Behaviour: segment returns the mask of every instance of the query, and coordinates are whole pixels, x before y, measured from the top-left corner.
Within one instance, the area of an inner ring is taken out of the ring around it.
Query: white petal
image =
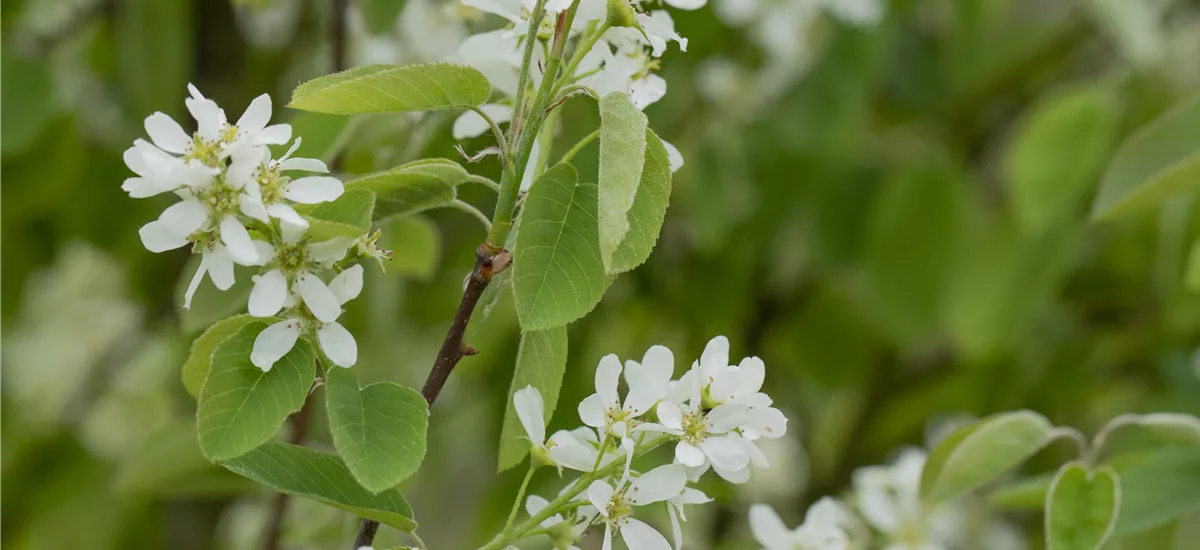
[[[185,290],[183,309],[190,309],[190,304],[193,296],[207,271],[206,262],[202,260],[198,266],[197,269],[189,283],[189,287]]]
[[[657,406],[656,411],[662,425],[673,430],[683,430],[682,424],[683,414],[678,404],[670,401],[664,401]]]
[[[305,304],[316,318],[324,322],[329,323],[335,321],[341,312],[341,307],[336,297],[321,279],[308,271],[298,273],[296,287]]]
[[[513,394],[513,405],[520,421],[534,446],[542,446],[545,439],[545,428],[543,404],[542,398],[537,389],[531,386],[527,386]]]
[[[648,504],[667,500],[680,494],[687,482],[686,476],[680,465],[668,464],[654,469],[644,474],[634,481],[626,492],[626,496],[632,504],[640,506]]]
[[[677,172],[684,164],[684,159],[679,149],[669,142],[665,140],[661,140],[664,147],[666,149],[669,162],[670,170],[673,173]]]
[[[717,336],[709,341],[700,359],[701,375],[706,378],[713,377],[722,369],[728,365],[729,347],[729,342],[727,338],[723,336]]]
[[[767,457],[757,445],[755,442],[743,437],[740,442],[743,448],[750,460],[750,464],[757,468],[765,469],[770,467],[770,463]]]
[[[228,215],[221,221],[220,228],[222,241],[227,248],[234,261],[243,265],[253,265],[259,262],[258,249],[253,243],[245,226],[234,215]]]
[[[282,203],[276,203],[266,207],[266,211],[268,215],[277,219],[286,224],[290,225],[294,228],[301,230],[301,234],[308,228],[309,223],[302,217],[289,205]]]
[[[322,264],[334,262],[342,259],[346,254],[348,250],[354,243],[354,239],[346,237],[336,237],[336,238],[315,243],[310,243],[307,247],[307,253],[310,260]]]
[[[350,332],[337,322],[327,322],[318,331],[318,339],[322,350],[337,366],[349,368],[354,365],[357,359],[357,347],[355,339]]]
[[[705,422],[709,427],[709,433],[722,433],[727,432],[742,425],[747,422],[750,416],[750,408],[746,405],[739,403],[724,403],[711,410],[705,417]]]
[[[254,343],[251,356],[252,363],[265,371],[269,371],[273,365],[293,348],[301,332],[301,321],[297,319],[288,319],[271,325],[258,334]]]
[[[122,190],[126,191],[131,198],[145,198],[157,195],[167,191],[173,190],[176,186],[161,185],[155,180],[144,177],[132,177],[126,179],[122,185]]]
[[[315,204],[333,200],[339,197],[344,191],[344,185],[339,179],[329,176],[310,176],[290,181],[285,185],[283,194],[286,199],[303,204]]]
[[[484,118],[474,111],[466,111],[455,120],[452,129],[453,138],[460,140],[476,137],[488,131],[491,127]],[[506,105],[492,104],[485,104],[480,108],[499,125],[510,120],[512,115],[512,108]]]
[[[507,1],[501,0],[462,0],[462,4],[489,13],[501,16],[515,23],[519,23],[523,20],[520,15],[522,8],[520,2]]]
[[[578,408],[578,413],[584,424],[597,428],[603,428],[605,425],[605,406],[598,394],[591,394],[579,403]]]
[[[618,385],[622,370],[620,362],[616,355],[610,354],[603,357],[599,363],[595,375],[595,385],[596,391],[605,407],[612,406],[619,406]]]
[[[319,159],[305,158],[291,158],[281,162],[279,168],[282,171],[304,171],[322,173],[326,173],[329,171],[325,163]]]
[[[749,464],[749,458],[740,442],[740,436],[731,434],[720,436],[710,436],[699,443],[700,448],[715,467],[726,470],[738,470],[746,468]]]
[[[608,517],[607,506],[608,502],[614,491],[613,487],[601,480],[596,480],[588,488],[588,499],[594,505],[601,515]]]
[[[765,379],[765,364],[759,357],[747,357],[740,362],[738,368],[742,385],[739,389],[738,393],[739,397],[746,396],[759,392]]]
[[[674,550],[682,550],[682,531],[679,518],[675,506],[668,506],[668,513],[672,526],[672,535],[674,543]]]
[[[248,307],[248,314],[259,317],[267,317],[275,315],[282,309],[287,298],[288,290],[287,278],[281,270],[273,269],[264,274],[253,276],[254,285],[249,296]]]
[[[747,419],[746,426],[765,437],[770,438],[777,438],[783,436],[786,432],[788,419],[777,409],[768,407],[764,409],[754,409],[750,411]]]
[[[611,525],[607,524],[605,526],[604,536],[602,546],[602,550],[612,550],[612,536]]]
[[[281,145],[286,143],[291,140],[292,129],[289,124],[276,124],[265,128],[256,134],[256,143],[261,144]]]
[[[330,283],[329,288],[338,299],[342,305],[360,295],[363,285],[363,268],[361,264],[356,264],[338,274]]]
[[[529,495],[526,501],[525,510],[531,516],[535,515],[544,510],[549,503],[546,499],[538,495]]]
[[[240,131],[251,132],[257,132],[265,128],[271,117],[272,113],[272,103],[269,94],[262,94],[254,99],[237,122],[236,125]]]
[[[706,460],[704,452],[697,447],[684,441],[680,441],[677,445],[675,451],[676,460],[681,464],[688,467],[699,467],[704,465]]]
[[[180,237],[187,237],[203,226],[208,217],[207,209],[200,202],[192,200],[184,200],[170,206],[161,213],[158,220],[167,230]]]
[[[189,242],[186,237],[179,236],[173,231],[168,228],[161,222],[156,220],[143,225],[139,230],[139,234],[142,242],[146,249],[156,253],[179,248],[188,244]]]
[[[239,195],[239,204],[241,212],[247,216],[265,223],[269,221],[268,212],[261,199],[257,198],[245,193]]]
[[[743,484],[749,481],[750,475],[750,468],[744,468],[733,470],[729,470],[713,465],[713,470],[723,479],[728,482],[736,484]]]
[[[562,443],[563,438],[551,436],[551,440],[556,442],[555,446],[550,447],[548,453],[551,459],[556,463],[567,468],[579,471],[591,471],[596,461],[597,452],[589,446],[578,444],[566,444]],[[602,461],[601,466],[609,462]],[[555,434],[562,433],[567,433],[562,431]]]
[[[737,389],[741,384],[740,370],[735,367],[726,366],[715,370],[715,376],[711,376],[710,393],[710,398],[718,402],[724,402],[736,398],[737,394]]]
[[[656,102],[664,97],[667,91],[667,84],[665,80],[656,74],[652,73],[632,82],[629,91],[629,95],[632,102],[639,110],[643,110],[648,106]]]
[[[689,11],[700,9],[707,4],[707,0],[666,0],[667,5],[679,9]]]
[[[671,550],[670,544],[658,531],[642,521],[629,517],[619,530],[629,550]]]
[[[226,123],[225,112],[211,99],[195,98],[184,100],[189,111],[197,121],[198,132],[203,139],[210,141],[217,140],[223,127]]]
[[[145,119],[144,125],[147,133],[156,146],[167,152],[178,154],[185,154],[190,147],[191,139],[178,123],[169,116],[161,112],[156,112]]]
[[[273,245],[265,241],[259,240],[252,240],[253,243],[256,249],[260,263],[254,265],[264,265],[274,259],[276,253]]]
[[[210,279],[217,288],[222,291],[230,289],[235,282],[234,269],[234,263],[225,247],[218,245],[213,249],[205,253],[203,257],[203,262],[205,265]]]
[[[792,550],[791,532],[786,526],[775,511],[770,506],[763,504],[753,504],[749,510],[749,521],[752,534],[756,541],[768,550]]]

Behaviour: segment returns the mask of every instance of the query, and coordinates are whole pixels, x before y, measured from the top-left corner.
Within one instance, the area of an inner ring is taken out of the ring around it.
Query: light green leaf
[[[346,145],[360,118],[309,112],[298,112],[288,120],[293,130],[292,136],[303,138],[293,157],[315,158],[328,162],[332,161]]]
[[[311,345],[302,339],[297,342],[294,348],[266,372],[253,365],[250,359],[254,341],[260,331],[258,326],[244,326],[214,350],[211,370],[200,392],[197,416],[198,435],[204,455],[212,461],[227,460],[254,449],[271,438],[290,414],[301,409],[315,379],[315,356]]]
[[[306,111],[334,114],[348,114],[430,110],[479,106],[488,101],[491,91],[490,84],[484,75],[474,68],[443,63],[401,66],[393,65],[366,65],[311,80],[295,88],[289,107]]]
[[[524,331],[537,331],[567,324],[585,315],[598,303],[608,284],[598,245],[596,185],[578,183],[575,168],[561,162],[545,172],[531,187],[520,218],[513,264],[513,286],[518,318]]]
[[[1200,509],[1200,447],[1190,446],[1186,447],[1168,447],[1156,452],[1150,457],[1123,470],[1121,476],[1122,501],[1116,532],[1122,535],[1153,528]]]
[[[374,383],[360,390],[354,374],[346,368],[332,368],[326,375],[326,403],[334,444],[355,479],[370,492],[377,493],[394,486],[414,473],[425,456],[428,407],[420,392],[389,382]]]
[[[1101,180],[1099,192],[1093,207],[1092,214],[1094,219],[1111,219],[1157,204],[1170,195],[1189,189],[1200,189],[1200,132],[1195,131],[1200,125],[1200,94],[1183,102],[1136,131],[1119,149]]]
[[[1127,425],[1139,427],[1161,439],[1171,442],[1193,445],[1200,445],[1200,419],[1192,415],[1181,413],[1153,413],[1149,414],[1126,414],[1120,415],[1109,422],[1104,428],[1104,432],[1110,432]]]
[[[202,334],[193,341],[189,356],[182,368],[182,378],[184,386],[193,397],[198,397],[202,386],[209,372],[214,352],[219,345],[245,327],[251,325],[257,325],[259,332],[268,325],[267,320],[243,314],[224,319],[212,325]]]
[[[604,265],[608,270],[616,271],[613,260],[620,244],[630,229],[629,212],[635,201],[645,161],[647,120],[644,114],[633,104],[628,95],[622,92],[613,92],[603,98],[599,104],[601,119],[599,157],[599,241]]]
[[[392,253],[391,259],[385,261],[385,272],[389,274],[410,277],[420,280],[429,280],[435,273],[440,259],[442,243],[441,234],[436,224],[423,214],[393,217],[387,221],[380,239],[380,245]]]
[[[616,250],[608,267],[608,273],[615,274],[631,270],[647,260],[659,237],[671,193],[671,175],[669,158],[661,140],[648,128],[646,134],[645,160],[636,195],[627,216],[629,229]]]
[[[378,220],[397,215],[405,215],[447,205],[455,199],[457,186],[467,181],[470,175],[462,166],[452,161],[434,158],[411,162],[384,172],[364,177],[347,183],[346,190],[364,188],[373,191],[376,197],[373,219]]]
[[[1056,94],[1035,106],[1020,124],[1020,128],[1004,162],[1015,218],[1024,230],[1037,233],[1070,219],[1083,210],[1096,176],[1107,159],[1116,137],[1120,114],[1114,94],[1105,87],[1088,86]]]
[[[993,415],[958,429],[943,440],[932,450],[923,470],[920,487],[922,499],[931,503],[943,502],[975,489],[992,480],[1026,460],[1056,437],[1053,426],[1045,417],[1035,412],[1026,410]]]
[[[513,393],[528,386],[536,388],[542,397],[544,408],[544,419],[548,424],[555,410],[567,361],[568,341],[566,328],[561,326],[541,331],[534,331],[522,333],[512,380],[509,388],[502,431],[500,440],[498,470],[504,471],[520,463],[530,450],[530,442],[513,405]]]
[[[373,495],[358,484],[338,456],[303,447],[277,442],[269,442],[249,452],[221,464],[230,470],[280,492],[314,500],[396,528],[409,533],[417,527],[410,508],[402,494],[394,488]]]
[[[1090,471],[1085,464],[1075,462],[1064,465],[1053,480],[1046,498],[1045,529],[1048,550],[1099,550],[1111,536],[1116,523],[1121,496],[1118,475],[1111,467],[1105,466]]]
[[[1044,508],[1049,487],[1057,472],[1048,472],[1048,473],[1024,479],[998,487],[987,495],[989,503],[997,508],[1013,510],[1040,510]]]
[[[375,198],[372,190],[361,188],[345,189],[343,194],[333,201],[322,203],[310,208],[301,208],[297,209],[309,223],[308,236],[318,242],[340,237],[349,238],[356,238],[365,234],[370,230]]]

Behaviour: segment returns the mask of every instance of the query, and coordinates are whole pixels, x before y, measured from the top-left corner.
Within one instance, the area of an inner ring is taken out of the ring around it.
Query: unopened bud
[[[616,27],[627,27],[641,29],[635,17],[635,13],[631,5],[628,0],[607,0],[607,22],[609,26]]]

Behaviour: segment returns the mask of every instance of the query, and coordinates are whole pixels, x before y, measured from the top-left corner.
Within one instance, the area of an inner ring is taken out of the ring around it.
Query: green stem
[[[501,151],[502,161],[506,167],[511,161],[509,148],[504,133],[496,122],[481,108],[473,105],[470,109],[483,118],[489,125]]]
[[[549,159],[551,153],[555,136],[555,131],[558,119],[562,111],[555,108],[547,117],[543,125],[542,133],[538,141],[540,148],[536,164],[533,168],[533,177],[535,181],[544,171]]]
[[[474,174],[469,174],[466,181],[472,183],[483,185],[495,192],[499,192],[501,188],[499,184],[492,180],[486,177]]]
[[[598,128],[583,138],[568,151],[563,156],[560,160],[560,162],[568,162],[585,147],[599,136],[600,130]]]
[[[455,199],[447,205],[464,212],[479,220],[486,230],[491,230],[491,222],[486,215],[470,204],[460,199]]]
[[[511,531],[513,524],[523,501],[530,482],[537,467],[535,462],[531,456],[530,466],[519,489],[502,533],[507,536]]]
[[[573,76],[574,72],[584,57],[589,53],[596,43],[605,33],[611,26],[606,20],[600,27],[593,32],[592,27],[595,22],[589,23],[589,28],[585,30],[584,37],[577,46],[567,67],[563,74],[555,85],[556,90],[561,89]]]
[[[520,121],[523,117],[524,100],[529,81],[530,68],[534,49],[541,23],[545,16],[544,6],[547,0],[538,0],[531,16],[525,39],[525,48],[522,65],[519,75],[517,93],[513,107],[514,111],[510,128],[513,133],[511,141],[515,142],[521,125]]]

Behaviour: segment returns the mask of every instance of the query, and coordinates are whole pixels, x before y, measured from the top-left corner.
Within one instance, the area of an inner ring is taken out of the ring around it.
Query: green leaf
[[[543,400],[545,422],[549,422],[555,410],[567,361],[568,341],[566,328],[561,326],[541,331],[532,331],[522,333],[512,380],[509,388],[502,431],[500,439],[498,470],[504,471],[520,463],[530,450],[530,442],[513,406],[513,393],[530,385],[538,390]]]
[[[48,64],[11,55],[12,48],[3,51],[3,61],[0,67],[2,74],[0,78],[0,95],[4,100],[0,105],[0,132],[4,136],[0,143],[0,151],[6,156],[23,153],[33,146],[54,113],[53,86]]]
[[[1117,520],[1117,514],[1121,498],[1118,474],[1110,467],[1104,466],[1090,471],[1085,464],[1075,462],[1064,465],[1053,480],[1046,498],[1045,530],[1048,550],[1099,550],[1112,534]]]
[[[349,114],[431,110],[480,106],[488,100],[491,92],[490,84],[484,75],[474,68],[443,63],[401,66],[391,65],[366,65],[311,80],[295,88],[289,107],[306,111],[334,114]]]
[[[920,487],[922,499],[931,503],[943,502],[975,489],[994,479],[1027,459],[1055,438],[1053,425],[1043,416],[1033,411],[1018,411],[994,415],[960,428],[948,436],[932,450],[923,470]]]
[[[1168,447],[1156,452],[1147,459],[1123,470],[1121,476],[1122,501],[1116,532],[1122,535],[1153,528],[1200,509],[1200,447],[1190,446],[1186,447]]]
[[[1055,471],[1024,479],[998,487],[988,495],[988,502],[997,508],[1013,510],[1040,510],[1044,508],[1049,487],[1055,476]]]
[[[121,2],[117,9],[113,34],[116,38],[119,82],[122,88],[122,96],[128,101],[126,112],[138,113],[140,117],[158,110],[177,116],[183,113],[187,81],[192,72],[193,29],[197,28],[193,21],[194,11],[191,0],[132,0]]]
[[[1119,149],[1101,180],[1100,189],[1092,210],[1093,219],[1111,219],[1157,204],[1170,195],[1189,189],[1200,188],[1200,132],[1195,131],[1200,125],[1200,95],[1196,95],[1183,102],[1136,131]]]
[[[513,264],[513,285],[518,317],[524,331],[535,331],[564,325],[585,315],[598,303],[608,284],[599,250],[596,212],[597,192],[595,185],[578,183],[575,169],[568,164],[561,163],[548,170],[532,185],[520,218]]]
[[[645,262],[650,255],[659,237],[671,193],[671,175],[669,158],[662,142],[652,130],[646,129],[645,160],[635,198],[627,216],[629,229],[617,248],[608,267],[608,273],[613,274],[629,271]]]
[[[315,158],[329,162],[340,153],[347,143],[354,128],[361,119],[353,117],[306,112],[299,112],[290,118],[289,123],[292,127],[292,136],[303,138],[293,157]]]
[[[402,494],[394,488],[373,495],[357,483],[341,459],[335,455],[303,447],[277,442],[270,442],[222,464],[230,470],[280,492],[314,500],[396,528],[409,533],[417,527],[410,508]]]
[[[209,372],[213,357],[213,353],[219,345],[235,334],[244,327],[254,325],[259,332],[268,325],[266,320],[254,317],[247,314],[242,314],[219,321],[211,326],[201,335],[193,341],[189,356],[182,368],[182,378],[184,386],[193,397],[198,397],[202,386]]]
[[[647,132],[647,119],[624,92],[613,92],[603,98],[599,104],[601,119],[599,157],[599,242],[605,268],[617,272],[613,260],[620,244],[630,230],[630,221],[628,215],[635,201],[645,161]]]
[[[298,209],[310,225],[307,234],[315,241],[322,241],[341,237],[356,238],[369,232],[375,203],[374,193],[370,189],[361,188],[345,189],[342,195],[333,201],[318,204],[310,209]]]
[[[369,189],[375,193],[376,199],[373,220],[379,220],[393,216],[410,214],[447,205],[455,199],[457,186],[467,181],[470,175],[462,166],[452,161],[434,158],[411,162],[384,172],[364,177],[347,183],[347,191],[359,188]]]
[[[360,389],[353,373],[346,368],[332,368],[326,375],[326,404],[334,444],[355,479],[370,492],[377,493],[394,486],[414,473],[425,456],[428,407],[424,398],[417,391],[388,382],[375,383]]]
[[[1116,138],[1120,115],[1114,94],[1102,86],[1088,86],[1057,94],[1040,102],[1024,119],[1005,160],[1005,167],[1014,213],[1019,224],[1025,230],[1036,233],[1070,219],[1083,210],[1096,176],[1106,160]]]
[[[394,217],[387,221],[380,239],[380,245],[392,253],[391,259],[385,261],[385,272],[389,274],[415,278],[424,281],[430,280],[435,273],[440,259],[442,243],[441,234],[436,224],[425,215],[415,214],[414,215]]]
[[[219,345],[213,353],[211,370],[200,392],[197,416],[198,435],[204,455],[212,461],[227,460],[252,450],[271,438],[290,414],[301,409],[315,379],[315,355],[311,345],[302,339],[297,341],[295,347],[266,372],[253,365],[250,359],[254,341],[260,331],[258,326],[251,325],[244,327]]]
[[[1153,413],[1144,415],[1136,414],[1123,414],[1113,419],[1105,426],[1104,431],[1112,431],[1121,426],[1129,425],[1136,426],[1165,441],[1193,445],[1200,445],[1200,419],[1192,415],[1181,413]]]

